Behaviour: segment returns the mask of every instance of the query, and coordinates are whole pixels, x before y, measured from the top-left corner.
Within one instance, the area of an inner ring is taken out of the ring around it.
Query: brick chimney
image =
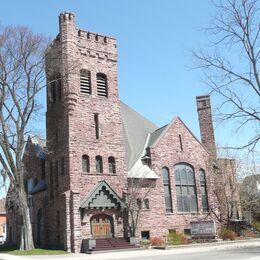
[[[207,148],[209,152],[211,152],[212,156],[216,157],[216,148],[215,141],[213,124],[212,119],[211,107],[210,100],[210,96],[208,95],[204,95],[206,96],[197,96],[196,98],[198,115],[200,128],[201,140],[202,144]]]

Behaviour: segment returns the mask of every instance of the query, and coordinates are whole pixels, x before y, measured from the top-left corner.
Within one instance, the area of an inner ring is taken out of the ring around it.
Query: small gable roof
[[[41,159],[45,159],[45,157],[46,155],[44,150],[46,146],[46,140],[43,139],[36,135],[32,135],[28,137],[28,141],[31,141],[32,144],[35,152],[38,158],[39,157]]]
[[[121,199],[116,193],[108,184],[105,180],[98,182],[82,201],[80,207],[81,208],[89,208],[87,209],[94,208],[124,208],[125,206],[124,202]]]
[[[37,183],[32,189],[29,193],[29,194],[33,194],[46,190],[46,183],[44,179],[41,179],[41,180],[37,182]]]

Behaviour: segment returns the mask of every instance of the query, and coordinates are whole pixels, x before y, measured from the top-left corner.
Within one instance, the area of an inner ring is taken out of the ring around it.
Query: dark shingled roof
[[[121,111],[123,123],[124,131],[124,138],[126,153],[127,170],[130,170],[134,164],[139,158],[142,154],[143,150],[144,150],[148,135],[149,134],[155,131],[158,127],[150,121],[122,102],[121,103]]]
[[[160,128],[159,128],[150,134],[149,142],[148,143],[147,147],[151,147],[161,135],[164,130],[165,130],[168,125],[168,124],[164,126]]]
[[[29,193],[32,194],[34,194],[45,190],[47,186],[46,187],[46,183],[44,179],[43,179],[39,181],[38,182]]]

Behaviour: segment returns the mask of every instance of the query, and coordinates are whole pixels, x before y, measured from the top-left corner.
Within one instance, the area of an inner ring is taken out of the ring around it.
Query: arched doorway
[[[104,214],[99,214],[91,217],[90,224],[91,222],[91,232],[93,237],[96,238],[106,238],[113,237],[114,231],[113,223],[113,219],[111,216]]]

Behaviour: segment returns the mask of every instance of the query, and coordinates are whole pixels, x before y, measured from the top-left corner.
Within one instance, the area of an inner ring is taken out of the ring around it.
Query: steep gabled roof
[[[126,156],[127,170],[130,170],[141,155],[145,147],[146,142],[148,134],[154,132],[158,127],[147,119],[125,104],[121,101],[121,112],[123,124],[124,132],[124,140],[126,152]]]
[[[148,143],[148,147],[152,147],[153,145],[157,140],[158,139],[159,139],[162,134],[167,127],[169,125],[166,125],[162,127],[157,129],[153,132],[150,135],[149,141]]]

